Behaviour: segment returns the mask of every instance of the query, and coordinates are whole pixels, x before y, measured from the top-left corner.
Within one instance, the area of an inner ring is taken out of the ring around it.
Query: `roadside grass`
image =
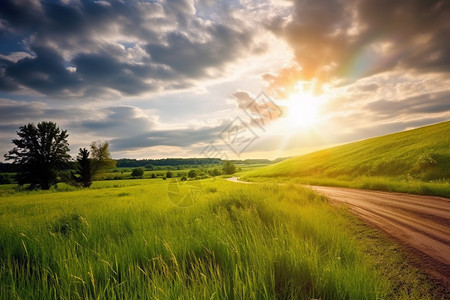
[[[325,198],[307,189],[292,185],[241,185],[219,179],[202,181],[203,192],[197,204],[187,208],[175,207],[167,197],[167,183],[160,180],[141,180],[139,185],[112,188],[102,181],[93,189],[58,192],[19,192],[0,198],[0,299],[92,298],[101,299],[129,298],[184,299],[310,299],[314,298],[333,299],[435,298],[433,291],[411,266],[406,266],[396,249],[358,221],[342,208],[330,206]],[[394,275],[402,273],[412,274],[399,278]]]
[[[355,142],[292,158],[282,162],[252,171],[242,173],[241,177],[250,181],[265,181],[264,177],[269,178],[295,178],[296,182],[305,184],[328,185],[394,191],[450,197],[450,121],[446,122],[411,130]]]
[[[363,176],[357,178],[353,178],[342,176],[338,178],[301,177],[251,177],[244,173],[242,173],[240,177],[242,181],[265,183],[281,182],[308,185],[317,185],[343,187],[388,191],[393,192],[401,192],[422,195],[432,195],[450,198],[450,181],[446,181],[426,182],[410,178],[395,177]]]

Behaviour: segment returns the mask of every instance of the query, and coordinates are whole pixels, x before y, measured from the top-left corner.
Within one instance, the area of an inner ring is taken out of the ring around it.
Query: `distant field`
[[[299,183],[323,185],[343,186],[372,189],[376,189],[445,196],[450,198],[450,121],[412,130],[369,139],[343,145],[292,158],[285,161],[243,174],[242,176],[248,180],[259,181],[266,181],[276,177],[282,180],[292,180]]]
[[[328,205],[325,199],[309,190],[293,185],[269,185],[261,186],[237,184],[214,178],[197,182],[202,192],[193,206],[183,208],[175,206],[168,197],[169,183],[160,179],[125,180],[94,182],[93,187],[84,190],[61,186],[59,190],[16,192],[13,186],[3,186],[0,201],[0,299],[74,299],[85,298],[108,299],[120,298],[193,299],[329,299],[434,298],[434,290],[416,269],[406,264],[398,247],[386,242],[382,236],[359,222],[343,209]]]

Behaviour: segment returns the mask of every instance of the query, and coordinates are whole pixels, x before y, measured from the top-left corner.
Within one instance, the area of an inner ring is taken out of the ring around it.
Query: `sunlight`
[[[288,98],[288,102],[286,105],[287,109],[287,113],[286,120],[291,128],[306,128],[310,127],[314,125],[318,122],[319,118],[319,114],[318,113],[321,100],[320,98],[315,96],[309,91],[300,91],[293,94]]]

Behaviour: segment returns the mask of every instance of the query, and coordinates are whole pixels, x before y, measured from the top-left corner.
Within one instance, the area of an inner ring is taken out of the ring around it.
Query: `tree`
[[[89,159],[90,152],[85,148],[80,148],[78,153],[77,160],[78,164],[76,173],[71,173],[71,177],[72,181],[71,181],[74,185],[78,185],[86,188],[91,186],[94,174],[93,174],[91,166],[91,159]]]
[[[221,175],[221,172],[217,169],[216,168],[212,170],[212,176],[217,176]]]
[[[194,178],[197,177],[197,171],[195,170],[190,170],[188,173],[188,177],[190,178]]]
[[[133,177],[137,177],[142,178],[144,174],[144,170],[141,168],[136,168],[132,170],[131,176]]]
[[[167,171],[166,176],[166,178],[173,178],[173,173],[171,171]]]
[[[92,157],[91,166],[91,170],[93,177],[100,171],[108,169],[112,169],[116,167],[116,161],[111,158],[109,150],[109,145],[108,141],[95,141],[90,144]]]
[[[18,167],[17,181],[19,185],[30,184],[29,189],[40,188],[47,190],[53,185],[57,183],[57,179],[58,171],[70,160],[67,130],[60,130],[55,123],[43,121],[36,126],[32,123],[20,127],[17,133],[19,138],[12,141],[15,147],[3,156],[8,160],[13,160],[13,164]]]
[[[223,166],[223,173],[228,175],[233,174],[236,172],[236,168],[234,164],[229,161],[225,161],[224,165]]]

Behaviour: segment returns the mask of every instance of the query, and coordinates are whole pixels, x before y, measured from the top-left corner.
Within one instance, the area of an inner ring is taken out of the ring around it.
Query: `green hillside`
[[[448,196],[450,173],[450,121],[397,133],[355,142],[319,151],[287,160],[277,164],[246,173],[245,178],[256,180],[260,177],[285,177],[294,178],[303,183],[336,185],[378,189],[405,191],[426,194],[434,194]]]

